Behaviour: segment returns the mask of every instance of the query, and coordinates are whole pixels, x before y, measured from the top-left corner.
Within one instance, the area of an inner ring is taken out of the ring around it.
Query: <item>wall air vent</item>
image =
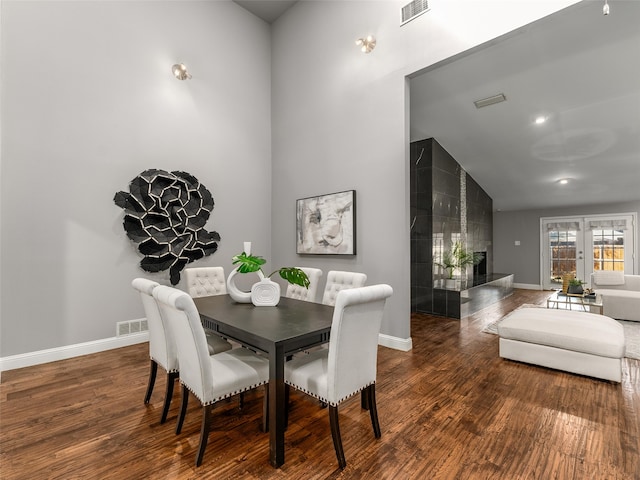
[[[119,337],[148,331],[148,323],[145,317],[142,319],[132,320],[117,322],[116,325],[116,336]]]
[[[427,0],[414,0],[402,8],[401,13],[402,18],[401,25],[403,25],[416,18],[429,10]]]
[[[490,97],[485,98],[480,100],[474,101],[476,108],[481,108],[498,103],[505,101],[506,101],[506,99],[505,95],[501,93]]]

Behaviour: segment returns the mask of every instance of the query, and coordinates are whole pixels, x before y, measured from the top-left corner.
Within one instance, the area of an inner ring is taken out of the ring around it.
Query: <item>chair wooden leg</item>
[[[186,386],[182,385],[182,395],[181,406],[177,422],[176,429],[176,434],[180,434],[183,424],[187,409],[189,395],[189,391]]]
[[[361,392],[361,408],[365,410],[369,410],[369,401],[367,388]]]
[[[152,358],[150,361],[150,370],[147,390],[144,399],[144,404],[148,404],[153,391],[154,386],[158,367],[158,365]]]
[[[269,393],[268,384],[265,384],[264,388],[263,409],[262,431],[266,433],[269,431]]]
[[[329,406],[330,423],[333,441],[336,454],[339,465],[342,470],[346,467],[346,462],[343,449],[339,427],[338,410],[338,406]]]
[[[165,423],[168,413],[172,399],[175,381],[178,377],[179,373],[177,372],[168,372],[167,374],[166,383],[167,381],[166,390],[164,404],[160,422],[161,424]]]
[[[203,415],[202,419],[201,430],[200,443],[196,459],[196,467],[201,466],[205,450],[207,445],[208,439],[212,416],[212,405],[208,406],[203,406]]]
[[[366,395],[368,403],[371,420],[374,432],[375,438],[381,438],[381,432],[378,418],[376,401],[375,396],[375,384],[368,386],[366,390]]]

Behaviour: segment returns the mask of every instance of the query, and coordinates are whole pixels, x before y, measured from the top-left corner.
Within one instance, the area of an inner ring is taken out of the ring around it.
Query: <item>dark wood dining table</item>
[[[284,365],[287,357],[302,350],[328,342],[329,338],[334,308],[326,305],[281,297],[278,305],[274,307],[261,306],[257,307],[250,303],[237,303],[228,295],[218,295],[194,299],[204,327],[214,331],[220,335],[238,342],[247,347],[267,354],[269,359],[269,418],[270,464],[277,468],[284,464],[284,436],[286,425],[286,406],[284,376]]]

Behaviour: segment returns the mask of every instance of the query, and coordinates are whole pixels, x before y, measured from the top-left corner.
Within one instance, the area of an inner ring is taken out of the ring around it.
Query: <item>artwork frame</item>
[[[303,198],[296,200],[296,253],[302,255],[356,255],[356,190],[347,190],[338,192]]]

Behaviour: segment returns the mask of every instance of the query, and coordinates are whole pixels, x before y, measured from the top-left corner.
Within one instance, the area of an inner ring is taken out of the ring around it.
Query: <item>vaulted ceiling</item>
[[[634,201],[640,200],[640,21],[640,1],[611,1],[611,14],[604,17],[601,2],[583,1],[559,12],[417,74],[411,79],[411,141],[434,137],[492,197],[496,210],[513,210]],[[296,0],[234,0],[270,24],[294,4]],[[474,101],[504,93],[507,101],[478,109]],[[537,117],[545,117],[545,123],[535,124]],[[558,182],[562,179],[569,179],[565,186]]]
[[[289,8],[298,0],[234,0],[234,2],[245,8],[247,10],[271,24],[285,12]]]
[[[633,201],[640,200],[640,43],[640,1],[611,2],[611,15],[603,16],[601,2],[588,1],[577,4],[465,55],[430,69],[411,80],[411,140],[434,137],[493,198],[495,209],[514,210]],[[507,101],[478,109],[473,102],[502,93]],[[535,124],[537,117],[545,117],[545,123]],[[568,185],[558,183],[563,177],[569,180]]]

